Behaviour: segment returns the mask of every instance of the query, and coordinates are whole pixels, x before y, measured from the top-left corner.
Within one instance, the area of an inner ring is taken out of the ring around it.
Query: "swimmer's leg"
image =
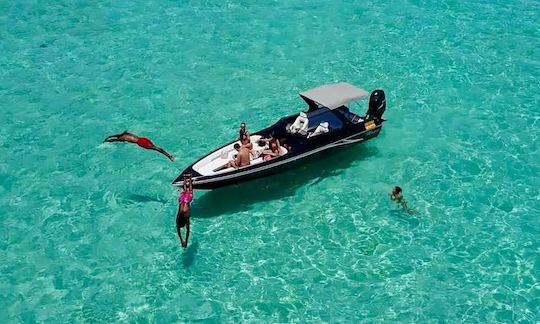
[[[185,248],[187,247],[190,233],[190,223],[189,210],[188,213],[186,215],[187,219],[186,228],[186,239],[183,245],[184,249]]]
[[[187,245],[187,240],[185,241],[183,240],[181,232],[181,229],[183,221],[183,217],[186,217],[183,214],[181,206],[179,206],[176,219],[176,226],[177,234],[180,240],[181,246],[184,247]],[[188,224],[183,224],[186,225]]]

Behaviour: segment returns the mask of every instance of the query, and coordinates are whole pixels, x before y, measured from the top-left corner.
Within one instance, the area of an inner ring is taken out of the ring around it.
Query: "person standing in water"
[[[154,145],[151,140],[145,137],[140,137],[127,131],[122,132],[124,133],[112,135],[107,137],[103,142],[127,142],[134,143],[143,148],[156,151],[164,155],[172,161],[174,161],[174,157],[169,153],[163,149]]]
[[[178,210],[176,218],[176,225],[177,233],[179,237],[182,247],[187,248],[190,231],[190,204],[193,199],[193,195],[192,180],[190,175],[185,175],[184,180],[183,189],[180,195],[178,200],[179,204]],[[181,230],[182,227],[186,227],[186,238],[187,239],[183,240]]]

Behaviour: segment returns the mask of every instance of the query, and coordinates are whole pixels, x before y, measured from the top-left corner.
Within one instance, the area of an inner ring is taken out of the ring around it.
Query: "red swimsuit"
[[[149,149],[155,146],[154,145],[150,139],[143,137],[139,137],[137,141],[137,145],[138,145],[143,148],[148,149]]]

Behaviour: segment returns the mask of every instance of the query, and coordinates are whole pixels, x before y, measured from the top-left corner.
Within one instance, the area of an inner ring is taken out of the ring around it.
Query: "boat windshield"
[[[341,129],[343,125],[342,121],[330,110],[327,108],[323,108],[307,113],[307,117],[309,121],[309,127],[308,131],[316,128],[319,124],[323,122],[327,122],[330,128],[330,129],[334,130]]]
[[[346,118],[348,120],[353,123],[363,122],[363,118],[360,116],[350,111],[347,107],[343,106],[333,110],[336,112],[340,114]]]

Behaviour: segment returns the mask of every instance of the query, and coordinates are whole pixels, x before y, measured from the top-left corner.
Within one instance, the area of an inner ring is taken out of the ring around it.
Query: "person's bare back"
[[[250,151],[249,149],[245,147],[241,147],[239,151],[238,155],[236,159],[236,164],[239,168],[240,167],[246,166],[250,164]]]

